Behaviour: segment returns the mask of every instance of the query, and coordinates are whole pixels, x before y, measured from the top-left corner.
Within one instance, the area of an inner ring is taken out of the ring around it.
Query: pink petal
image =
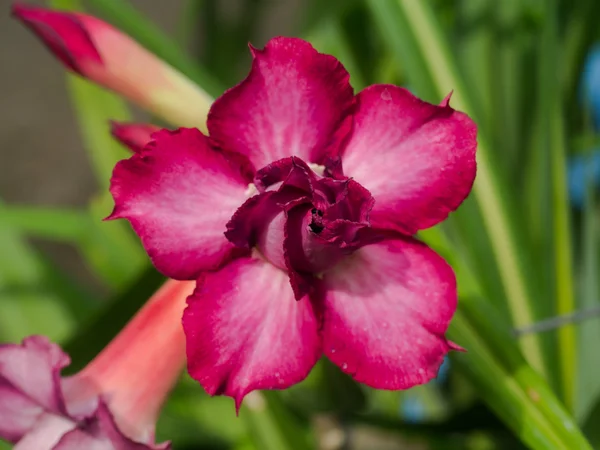
[[[331,56],[318,53],[308,42],[295,38],[278,37],[269,41],[263,50],[251,49],[253,60],[252,68],[247,78],[215,101],[209,113],[208,124],[210,135],[220,147],[246,155],[259,168],[284,157],[299,156],[308,162],[321,163],[328,154],[338,154],[340,140],[347,136],[351,126],[350,112],[354,101],[348,73],[337,59]]]
[[[69,432],[78,426],[75,421],[65,417],[49,413],[43,413],[38,418],[31,430],[21,439],[15,445],[14,450],[55,450],[55,446],[60,440],[64,434]]]
[[[439,107],[420,100],[405,89],[390,85],[374,85],[362,91],[358,96],[358,106],[354,118],[354,131],[343,154],[343,168],[346,175],[352,177],[370,191],[375,199],[375,204],[370,216],[372,226],[395,229],[404,233],[413,234],[418,230],[428,228],[445,219],[449,213],[457,208],[470,192],[476,174],[476,126],[468,116],[454,110],[445,102]]]
[[[0,377],[25,395],[48,410],[63,414],[66,410],[60,389],[60,371],[70,363],[70,359],[56,344],[52,343],[44,336],[32,336],[24,339],[21,345],[8,344],[0,345]]]
[[[115,210],[109,218],[126,218],[140,237],[145,248],[156,267],[167,276],[177,279],[193,279],[200,271],[215,269],[232,256],[233,245],[224,237],[227,223],[237,209],[246,199],[245,192],[248,182],[238,161],[234,161],[226,154],[212,149],[208,144],[208,140],[199,130],[183,128],[175,131],[163,130],[153,135],[154,141],[141,152],[117,164],[111,182],[111,192],[115,200]]]
[[[78,15],[58,11],[23,5],[16,2],[12,7],[12,14],[20,20],[38,36],[48,48],[52,52],[70,69],[78,73],[82,73],[82,65],[91,64],[103,65],[102,59],[88,31]]]
[[[203,274],[193,295],[189,297],[183,320],[184,329],[187,339],[188,368],[190,375],[198,381],[210,395],[222,394],[233,397],[238,409],[246,394],[257,389],[284,389],[304,379],[318,359],[321,353],[320,339],[318,335],[318,319],[308,296],[296,302],[285,272],[258,258],[251,257],[235,260],[217,272]]]
[[[26,437],[22,448],[39,449],[37,445],[25,446],[26,442],[48,441],[59,436],[62,429],[73,422],[61,416],[66,414],[65,401],[61,390],[60,371],[71,362],[67,355],[56,345],[43,336],[32,336],[23,340],[21,345],[10,344],[0,345],[0,437],[14,443]]]
[[[128,123],[113,121],[111,123],[111,133],[113,137],[131,150],[136,153],[141,151],[152,139],[151,137],[153,133],[158,131],[161,129],[153,124],[139,123]]]
[[[155,445],[139,443],[133,441],[124,435],[118,428],[113,417],[107,407],[101,402],[98,409],[93,417],[76,428],[64,435],[52,450],[80,450],[84,449],[89,450],[169,450],[171,447],[169,443]]]
[[[5,381],[0,377],[0,438],[9,442],[16,442],[29,431],[43,413],[43,408],[34,401],[31,400],[21,392]]]
[[[323,335],[323,346],[325,354],[345,372],[353,376],[357,380],[375,388],[388,389],[404,389],[426,382],[435,377],[446,353],[456,347],[443,336],[457,305],[457,295],[455,277],[451,268],[442,258],[425,245],[411,238],[398,237],[364,247],[342,262],[324,275],[325,297]]]

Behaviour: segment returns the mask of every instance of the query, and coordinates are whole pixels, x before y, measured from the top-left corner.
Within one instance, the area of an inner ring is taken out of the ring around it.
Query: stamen
[[[247,188],[245,192],[245,194],[247,197],[251,197],[259,193],[259,192],[254,183],[250,183]]]
[[[320,176],[324,176],[325,170],[325,166],[312,163],[308,163],[309,168],[314,172]]]

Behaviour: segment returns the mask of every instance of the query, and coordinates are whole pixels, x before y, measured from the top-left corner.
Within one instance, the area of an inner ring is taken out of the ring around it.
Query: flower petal
[[[370,191],[375,199],[375,205],[370,215],[372,226],[395,229],[407,234],[414,234],[417,230],[428,228],[445,219],[451,211],[455,210],[470,192],[475,176],[476,126],[468,116],[452,109],[447,100],[439,107],[420,100],[405,89],[390,85],[374,85],[362,91],[358,96],[358,104],[354,119],[354,131],[343,153],[343,168],[346,175],[352,177]]]
[[[75,421],[68,418],[50,413],[42,413],[38,418],[31,430],[16,443],[14,450],[54,450],[56,445],[65,433],[67,433],[74,429],[77,425]]]
[[[92,63],[102,66],[102,59],[89,33],[76,15],[42,8],[28,6],[16,3],[12,7],[12,13],[37,35],[55,56],[72,71],[82,74],[81,65]]]
[[[325,354],[345,372],[353,376],[357,380],[375,388],[390,389],[404,389],[426,382],[435,377],[446,353],[458,347],[445,339],[444,334],[456,308],[457,296],[455,277],[451,268],[443,259],[424,244],[407,237],[388,238],[384,241],[364,247],[324,275],[325,296],[323,334],[323,346]]]
[[[111,123],[111,133],[113,137],[135,153],[140,152],[152,139],[151,137],[153,133],[159,131],[160,128],[152,124],[140,123],[128,123],[113,121]]]
[[[0,437],[15,443],[34,428],[39,426],[39,421],[42,416],[66,415],[66,408],[61,389],[60,378],[60,371],[68,365],[70,361],[67,355],[56,345],[43,336],[32,336],[24,339],[21,345],[10,344],[0,345]]]
[[[148,445],[132,441],[120,431],[115,422],[113,417],[105,404],[101,402],[94,416],[74,429],[65,434],[60,440],[51,450],[79,450],[83,449],[90,450],[167,450],[171,449],[170,443],[166,443],[154,445]]]
[[[188,368],[190,375],[198,381],[210,395],[224,394],[233,397],[238,409],[246,394],[257,389],[284,389],[304,379],[318,359],[321,353],[317,316],[308,297],[296,301],[289,283],[287,274],[264,260],[254,257],[249,257],[235,260],[217,272],[203,274],[193,295],[189,297],[183,320],[184,329],[187,339]]]
[[[0,375],[2,379],[11,384],[29,398],[50,411],[65,414],[66,410],[60,389],[60,371],[70,363],[70,359],[56,344],[52,343],[44,336],[32,336],[24,339],[21,345],[8,344],[0,345]]]
[[[350,112],[354,101],[348,73],[337,59],[331,56],[318,53],[308,42],[294,38],[277,37],[269,41],[263,50],[251,49],[253,56],[252,68],[247,78],[215,101],[209,112],[208,127],[211,136],[220,147],[246,155],[259,168],[284,157],[299,156],[308,162],[321,163],[328,154],[337,154],[340,140],[346,137],[351,127]]]
[[[195,129],[180,129],[175,131],[163,130],[153,135],[154,141],[141,152],[117,164],[111,182],[111,192],[115,200],[115,208],[109,219],[124,218],[129,220],[157,269],[167,276],[177,279],[191,279],[196,277],[200,271],[215,269],[232,256],[233,245],[224,237],[227,223],[237,209],[246,199],[245,191],[248,184],[239,165],[224,154],[209,147],[207,138]]]

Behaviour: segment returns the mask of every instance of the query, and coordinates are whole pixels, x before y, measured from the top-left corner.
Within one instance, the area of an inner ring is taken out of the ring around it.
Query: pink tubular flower
[[[154,427],[163,401],[177,379],[185,363],[185,340],[180,322],[181,313],[185,305],[185,299],[194,286],[189,282],[168,281],[149,301],[112,342],[82,371],[73,376],[61,378],[60,371],[70,363],[69,357],[57,346],[41,335],[25,338],[21,345],[8,344],[0,345],[0,438],[16,444],[15,450],[149,450],[170,449],[169,443],[154,445]]]
[[[110,218],[128,218],[157,268],[174,279],[197,279],[197,287],[182,317],[187,341],[188,371],[209,393],[233,396],[238,408],[244,396],[252,390],[285,388],[304,379],[322,354],[360,382],[382,389],[404,389],[434,378],[446,352],[460,348],[443,337],[457,305],[455,274],[443,259],[411,235],[443,220],[469,195],[475,175],[476,125],[465,115],[450,108],[448,98],[438,106],[423,102],[404,89],[390,85],[373,85],[354,96],[347,71],[334,57],[318,53],[311,45],[297,38],[274,38],[261,50],[251,48],[253,63],[249,76],[213,103],[208,118],[209,138],[194,128],[154,132],[152,143],[115,167],[111,187],[116,206]]]
[[[181,74],[157,58],[129,37],[103,21],[88,15],[24,5],[19,3],[12,6],[13,15],[33,31],[68,69],[122,95],[146,109],[179,126],[202,126],[211,98]]]

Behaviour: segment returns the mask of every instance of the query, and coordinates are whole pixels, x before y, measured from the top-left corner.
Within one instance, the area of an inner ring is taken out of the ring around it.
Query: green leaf
[[[146,264],[147,258],[134,235],[130,232],[128,224],[124,221],[101,223],[102,219],[110,214],[113,205],[108,189],[113,169],[117,162],[128,157],[130,153],[109,134],[109,120],[129,120],[130,115],[123,101],[113,94],[108,92],[88,81],[73,75],[67,75],[70,89],[85,147],[90,157],[102,194],[90,203],[90,217],[96,223],[91,226],[82,249],[87,260],[97,273],[111,286],[118,287],[134,278]]]
[[[415,34],[411,32],[407,18],[395,5],[393,0],[367,0],[367,4],[376,22],[387,45],[401,68],[409,74],[409,84],[419,95],[426,100],[433,102],[437,101],[437,89],[428,67],[423,54],[419,49]]]
[[[557,89],[559,73],[557,62],[557,52],[560,48],[558,41],[558,3],[554,0],[545,0],[545,16],[540,38],[540,48],[538,110],[540,125],[537,129],[539,136],[537,140],[542,154],[549,156],[551,172],[551,181],[548,193],[552,214],[552,247],[548,246],[546,241],[543,246],[551,248],[550,259],[554,264],[552,278],[555,283],[556,313],[560,315],[573,312],[575,308],[570,221],[570,208],[566,183],[566,155],[564,131],[564,123],[561,110],[561,100]],[[574,325],[565,325],[558,330],[558,346],[561,395],[570,412],[574,409],[576,386],[576,345]]]
[[[591,160],[586,166],[588,169],[585,175],[586,194],[581,227],[581,241],[580,245],[581,261],[578,284],[579,300],[578,306],[583,309],[591,308],[600,306],[600,286],[597,275],[600,268],[598,260],[598,251],[600,247],[598,223],[598,203],[594,187],[591,159],[593,150],[589,146],[585,156]],[[597,343],[600,342],[600,319],[588,319],[578,325],[578,387],[576,407],[576,417],[581,420],[585,420],[594,406],[600,400],[600,354]],[[587,129],[594,130],[591,121],[591,110],[587,107]]]
[[[6,206],[2,208],[2,219],[5,224],[12,226],[28,236],[67,243],[75,246],[98,275],[109,285],[117,288],[129,282],[147,264],[147,258],[133,239],[130,231],[120,223],[102,222],[101,219],[111,207],[112,203],[108,197],[104,196],[101,203],[92,200],[91,211],[81,211],[61,209],[53,209],[24,206]],[[124,257],[123,252],[130,252]]]
[[[62,241],[70,243],[79,243],[85,235],[89,232],[90,220],[89,215],[81,211],[54,208],[8,205],[1,207],[2,222],[7,225],[11,226],[28,235],[47,239],[55,241]]]
[[[73,284],[67,280],[47,261],[27,243],[17,229],[3,221],[2,211],[4,207],[0,205],[0,285],[0,341],[17,341],[30,334],[43,334],[55,339],[65,336],[74,325],[73,315],[85,315],[93,299],[89,298]]]

